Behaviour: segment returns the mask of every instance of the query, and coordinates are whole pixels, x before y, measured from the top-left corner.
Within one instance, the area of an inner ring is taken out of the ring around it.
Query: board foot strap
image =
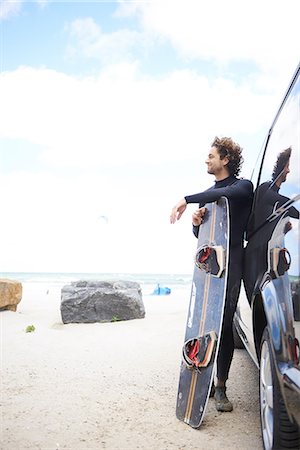
[[[199,269],[203,270],[207,273],[209,273],[213,276],[218,277],[218,278],[222,276],[225,266],[225,249],[221,246],[210,246],[204,245],[206,246],[199,247],[196,252],[195,259],[195,264]]]
[[[205,367],[209,365],[215,352],[217,341],[217,334],[213,331],[203,336],[199,336],[186,341],[183,347],[183,359],[188,368],[192,368],[199,369]]]

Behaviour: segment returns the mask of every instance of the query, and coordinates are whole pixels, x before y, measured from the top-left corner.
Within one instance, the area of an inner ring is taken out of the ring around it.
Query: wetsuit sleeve
[[[251,197],[253,194],[253,187],[252,183],[248,180],[237,180],[237,182],[227,186],[221,188],[215,189],[210,189],[201,193],[185,196],[186,203],[198,203],[202,205],[207,203],[211,203],[218,200],[223,196],[229,198],[227,199],[247,198]]]
[[[199,225],[197,226],[193,225],[193,234],[194,234],[196,238],[198,238],[199,230]]]
[[[300,215],[299,211],[294,207],[290,207],[288,211],[289,211],[288,215],[292,218],[299,219]]]
[[[270,205],[274,206],[279,207],[283,206],[286,202],[290,200],[288,197],[282,195],[277,192],[272,190],[273,189],[268,189],[266,192],[264,197],[266,202]],[[293,206],[291,206],[288,210],[288,215],[293,218],[299,219],[299,211]],[[263,199],[262,201],[262,206],[263,204]]]

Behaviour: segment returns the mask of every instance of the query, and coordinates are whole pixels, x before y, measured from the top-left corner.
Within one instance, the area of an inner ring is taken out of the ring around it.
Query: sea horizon
[[[139,283],[142,285],[151,285],[156,286],[158,283],[160,286],[183,287],[188,286],[192,280],[193,274],[181,273],[141,273],[119,272],[41,272],[23,272],[8,271],[10,272],[0,271],[0,278],[13,279],[25,283],[45,283],[58,284],[67,283],[80,280],[117,280],[134,281]]]

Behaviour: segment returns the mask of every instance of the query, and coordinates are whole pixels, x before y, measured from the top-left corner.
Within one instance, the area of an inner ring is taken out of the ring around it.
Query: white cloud
[[[23,0],[18,1],[12,0],[0,0],[0,20],[7,20],[11,17],[14,16],[19,13],[22,7]]]
[[[67,55],[70,57],[81,57],[97,59],[106,64],[116,63],[122,61],[134,60],[136,52],[146,46],[148,42],[146,34],[137,31],[124,28],[110,33],[104,33],[99,25],[90,16],[89,18],[77,19],[65,26],[65,30],[69,35],[69,43],[67,49]]]
[[[231,81],[220,79],[211,81],[191,71],[178,71],[158,80],[141,74],[136,64],[107,66],[98,77],[77,78],[50,70],[24,67],[0,75],[0,138],[16,138],[36,144],[42,149],[41,156],[48,169],[37,175],[33,173],[13,173],[2,177],[1,191],[8,193],[2,209],[11,211],[10,216],[1,222],[1,235],[6,237],[1,254],[6,255],[2,266],[8,270],[29,270],[104,271],[125,271],[164,272],[192,272],[192,257],[196,243],[190,232],[190,217],[193,206],[174,228],[169,225],[169,209],[183,195],[208,187],[212,181],[206,174],[204,162],[210,142],[216,134],[250,134],[267,125],[274,110],[273,96],[252,93],[250,85],[237,86]],[[187,172],[168,173],[176,162],[191,161]],[[135,164],[138,171],[141,163],[147,171],[127,176],[126,171]],[[164,165],[166,177],[156,175],[155,167]],[[101,214],[110,218],[106,227],[97,220]],[[64,168],[64,176],[51,171],[55,166]],[[248,153],[244,156],[248,164],[257,155]],[[17,256],[9,251],[13,247],[19,250]],[[72,168],[77,168],[77,176],[72,173]],[[141,264],[141,254],[146,256]]]
[[[50,1],[51,0],[35,0],[38,6],[43,9],[44,8],[49,5]]]
[[[255,148],[245,149],[246,165],[251,168],[258,149],[255,137],[269,126],[289,80],[298,56],[296,19],[298,6],[291,0],[293,8],[286,8],[291,22],[286,21],[287,13],[277,3],[239,2],[173,1],[122,3],[117,12],[118,17],[136,15],[140,25],[139,31],[124,29],[106,34],[93,19],[80,19],[69,24],[66,29],[70,34],[69,55],[99,59],[103,65],[97,76],[80,78],[44,68],[20,67],[15,71],[0,73],[0,138],[25,140],[41,149],[40,157],[48,168],[38,175],[29,171],[1,175],[1,192],[5,192],[2,209],[11,213],[1,221],[1,236],[7,237],[1,244],[1,265],[8,270],[101,271],[144,271],[191,272],[195,241],[190,231],[190,215],[189,211],[174,228],[168,224],[170,208],[179,197],[210,185],[212,180],[205,172],[204,160],[211,140],[216,135],[251,136]],[[234,61],[253,61],[258,69],[236,82],[215,74],[211,79],[194,70],[170,70],[168,74],[156,78],[141,71],[137,55],[141,46],[146,47],[158,39],[170,42],[183,59],[209,59],[222,65]],[[168,176],[156,175],[155,168],[159,164]],[[168,173],[178,160],[177,174]],[[134,174],[133,166],[138,168],[144,166],[144,172]],[[107,225],[98,220],[102,214],[108,217]],[[188,171],[179,170],[184,161]],[[56,171],[52,168],[64,168],[64,173]],[[133,175],[125,176],[130,167]]]
[[[0,21],[3,20],[8,20],[21,12],[23,7],[26,2],[25,0],[0,0]],[[45,8],[49,3],[49,0],[36,0],[32,2],[35,3],[41,8]]]
[[[212,0],[208,2],[196,0],[166,0],[157,2],[144,2],[132,3],[120,2],[118,13],[120,17],[133,16],[137,17],[144,31],[161,37],[169,41],[178,52],[185,58],[214,60],[220,64],[237,61],[254,62],[260,69],[274,76],[281,75],[286,79],[299,61],[298,30],[298,19],[300,11],[300,4],[298,0],[291,0],[287,3],[280,0],[253,0],[248,2],[237,0]]]
[[[250,85],[236,86],[233,82],[219,78],[210,82],[204,77],[190,71],[177,71],[159,80],[141,75],[136,65],[126,64],[108,67],[97,77],[80,79],[50,70],[22,67],[15,71],[0,74],[0,90],[2,107],[0,113],[0,137],[11,138],[21,138],[39,145],[43,150],[43,158],[52,164],[80,167],[88,167],[103,166],[103,164],[176,160],[199,157],[199,148],[206,148],[214,135],[219,134],[235,135],[243,133],[254,133],[264,127],[277,106],[272,96],[252,93]]]
[[[3,198],[2,209],[10,213],[3,215],[0,225],[1,245],[0,265],[3,271],[19,271],[120,272],[181,272],[192,270],[192,257],[196,241],[190,233],[190,213],[185,217],[177,227],[172,227],[169,223],[169,214],[172,203],[170,198],[163,199],[163,191],[159,202],[153,186],[154,195],[146,196],[143,187],[136,186],[131,192],[129,185],[123,186],[115,180],[115,190],[112,179],[81,174],[77,177],[69,177],[42,172],[38,174],[22,172],[14,172],[0,177],[1,192],[7,192]],[[108,218],[108,224],[102,222],[98,217],[104,213]],[[178,254],[182,257],[179,261]]]

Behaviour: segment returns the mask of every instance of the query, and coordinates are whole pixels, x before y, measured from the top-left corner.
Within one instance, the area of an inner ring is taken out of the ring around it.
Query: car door
[[[253,182],[256,187],[252,212],[249,222],[247,236],[248,243],[245,254],[244,279],[245,293],[242,289],[235,320],[236,327],[246,346],[251,356],[256,362],[259,349],[260,341],[266,321],[264,306],[261,300],[262,288],[266,275],[272,273],[270,278],[273,285],[280,276],[272,278],[277,270],[274,266],[276,257],[281,266],[285,260],[287,270],[281,276],[286,274],[285,281],[288,285],[289,298],[285,298],[287,303],[292,302],[293,329],[296,337],[300,340],[300,304],[299,233],[300,157],[300,80],[298,68],[290,87],[271,127],[264,146],[263,153],[254,170]],[[277,227],[283,219],[286,226]],[[284,309],[289,308],[285,304]]]

